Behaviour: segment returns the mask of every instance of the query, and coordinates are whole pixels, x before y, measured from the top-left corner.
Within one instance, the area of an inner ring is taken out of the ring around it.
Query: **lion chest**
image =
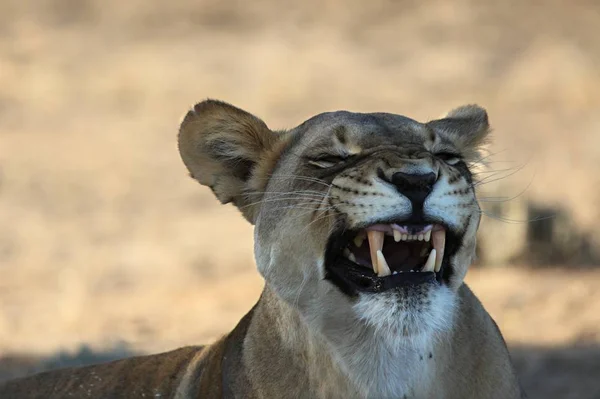
[[[441,397],[438,392],[439,378],[437,378],[439,368],[435,345],[427,339],[416,340],[408,343],[400,341],[397,336],[391,336],[386,340],[373,336],[361,344],[346,348],[338,353],[340,365],[340,369],[350,387],[343,389],[346,393],[354,391],[354,395],[345,397],[380,398],[426,399],[433,397]]]

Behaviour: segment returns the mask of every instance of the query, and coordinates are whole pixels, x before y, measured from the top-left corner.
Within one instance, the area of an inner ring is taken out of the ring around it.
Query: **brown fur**
[[[266,180],[259,181],[250,186],[247,175],[255,165],[263,163],[268,167],[276,160],[276,152],[271,156],[271,151],[278,141],[278,135],[270,131],[264,122],[248,113],[223,102],[209,100],[196,105],[187,114],[182,122],[182,129],[179,139],[180,154],[192,177],[211,188],[216,196],[223,204],[232,202],[242,210],[242,214],[251,222],[254,218],[255,207],[250,205],[253,200],[252,190],[262,191],[266,184]],[[207,153],[211,156],[202,156]],[[282,148],[280,143],[277,148]]]
[[[167,397],[176,389],[181,379],[182,370],[194,355],[202,351],[202,347],[188,347],[161,354],[126,359],[99,365],[40,373],[31,377],[10,381],[0,388],[0,398],[54,399],[94,397],[101,398],[115,398],[154,397],[158,394]]]
[[[224,102],[208,100],[196,105],[185,117],[180,128],[179,149],[190,174],[202,184],[210,187],[222,203],[233,202],[255,227],[257,267],[267,282],[260,300],[233,331],[209,347],[189,347],[158,355],[133,358],[95,366],[55,371],[13,381],[0,386],[0,398],[61,398],[76,397],[121,398],[146,397],[192,398],[297,398],[516,399],[522,395],[504,342],[497,326],[462,280],[474,256],[480,209],[466,171],[440,159],[436,153],[457,153],[468,162],[476,161],[489,129],[486,111],[477,106],[460,107],[441,119],[422,124],[398,115],[333,113],[319,115],[288,132],[271,132],[261,120]],[[327,280],[323,270],[324,247],[340,216],[348,229],[367,223],[372,215],[395,215],[406,207],[402,195],[384,181],[398,171],[422,171],[438,174],[437,192],[430,194],[432,211],[442,212],[445,222],[464,232],[462,242],[451,260],[453,274],[447,285],[349,297]],[[354,164],[346,161],[351,156],[361,157]]]

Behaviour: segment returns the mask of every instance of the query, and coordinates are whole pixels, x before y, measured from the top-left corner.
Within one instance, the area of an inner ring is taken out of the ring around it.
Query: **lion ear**
[[[444,118],[428,122],[428,126],[451,140],[460,152],[468,159],[476,158],[479,150],[487,143],[490,127],[486,110],[478,105],[465,105],[450,111]]]
[[[257,202],[256,192],[258,188],[256,183],[250,184],[254,172],[263,159],[268,156],[278,140],[278,134],[271,131],[262,120],[242,110],[224,102],[213,100],[206,100],[195,105],[186,115],[181,124],[178,137],[179,152],[192,177],[203,185],[210,187],[221,203],[233,202],[250,222],[254,223],[256,209],[251,202]],[[266,178],[262,185],[266,186]]]

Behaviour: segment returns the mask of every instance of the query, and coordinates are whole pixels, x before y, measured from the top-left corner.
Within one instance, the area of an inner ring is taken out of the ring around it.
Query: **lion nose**
[[[392,175],[391,182],[398,190],[402,194],[408,198],[412,203],[414,208],[421,208],[427,196],[430,194],[437,179],[437,175],[433,173],[419,174],[410,174],[401,172],[397,172]]]

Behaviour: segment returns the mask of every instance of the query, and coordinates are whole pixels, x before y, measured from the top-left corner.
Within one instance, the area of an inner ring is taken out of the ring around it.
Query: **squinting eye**
[[[321,168],[327,168],[332,167],[342,162],[346,159],[339,156],[329,155],[324,155],[326,156],[319,157],[308,161],[308,163],[314,166]]]
[[[455,165],[461,161],[463,159],[457,154],[446,152],[442,152],[440,153],[436,153],[435,156],[450,165]]]

